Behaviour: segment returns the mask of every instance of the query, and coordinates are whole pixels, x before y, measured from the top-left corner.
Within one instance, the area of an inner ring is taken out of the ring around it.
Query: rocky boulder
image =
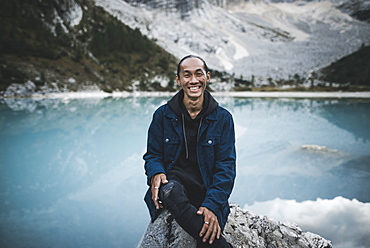
[[[285,248],[289,247],[298,248],[332,248],[331,242],[315,234],[308,232],[303,232],[296,224],[278,221],[268,217],[256,215],[248,211],[244,211],[237,204],[231,204],[230,208],[231,212],[228,219],[224,232],[225,239],[236,248],[267,248]],[[169,212],[165,210],[154,223],[150,223],[137,248],[150,248],[154,247],[159,248],[161,247],[166,248],[196,248],[196,241],[181,228],[173,218]]]

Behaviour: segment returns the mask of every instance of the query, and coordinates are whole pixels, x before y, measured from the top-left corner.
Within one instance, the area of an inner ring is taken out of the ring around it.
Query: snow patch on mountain
[[[81,7],[76,3],[74,3],[68,16],[69,22],[71,27],[77,26],[81,21],[83,17],[83,12]]]
[[[368,45],[370,41],[370,24],[356,20],[336,8],[332,3],[327,1],[319,2],[314,1],[310,2],[274,3],[259,1],[246,2],[223,8],[211,4],[207,1],[203,1],[198,8],[192,9],[186,17],[172,7],[166,8],[164,4],[157,8],[152,8],[138,3],[134,6],[120,0],[96,0],[96,4],[102,7],[132,28],[138,28],[143,34],[152,39],[169,52],[180,58],[188,54],[197,54],[203,57],[212,69],[225,70],[247,78],[255,76],[256,81],[262,81],[268,77],[287,78],[295,73],[302,75],[311,70],[323,67],[338,59],[355,51],[363,44]]]

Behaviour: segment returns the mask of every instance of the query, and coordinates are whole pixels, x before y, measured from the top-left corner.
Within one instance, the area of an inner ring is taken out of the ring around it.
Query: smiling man
[[[148,131],[147,151],[144,156],[147,182],[150,187],[147,192],[145,199],[153,222],[164,208],[168,209],[180,226],[193,237],[197,240],[197,247],[232,247],[225,240],[222,234],[230,210],[228,200],[233,188],[236,173],[235,166],[236,157],[234,123],[231,114],[225,109],[221,107],[206,89],[207,84],[210,80],[210,73],[205,61],[200,57],[193,55],[188,55],[179,62],[177,70],[176,80],[181,89],[168,103],[158,108],[155,112]]]

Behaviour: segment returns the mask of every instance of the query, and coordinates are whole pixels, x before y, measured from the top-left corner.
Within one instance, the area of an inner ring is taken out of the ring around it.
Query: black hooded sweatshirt
[[[203,107],[200,113],[193,120],[190,116],[183,102],[184,95],[184,91],[180,90],[168,103],[170,107],[178,116],[181,121],[184,135],[184,141],[182,145],[181,155],[177,161],[167,174],[167,178],[170,180],[176,180],[183,184],[187,192],[190,201],[195,207],[199,208],[204,199],[206,191],[204,185],[200,172],[197,158],[196,149],[198,137],[198,133],[204,117],[208,115],[218,107],[218,103],[211,95],[208,91],[204,91],[204,98]]]

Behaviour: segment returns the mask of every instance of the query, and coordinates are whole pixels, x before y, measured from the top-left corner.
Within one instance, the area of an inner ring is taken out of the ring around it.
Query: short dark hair
[[[183,61],[184,61],[189,58],[195,58],[200,59],[203,63],[204,69],[206,72],[207,74],[209,71],[209,69],[204,59],[196,55],[188,55],[184,57],[183,57],[178,64],[177,69],[177,76],[180,77],[180,67]]]

